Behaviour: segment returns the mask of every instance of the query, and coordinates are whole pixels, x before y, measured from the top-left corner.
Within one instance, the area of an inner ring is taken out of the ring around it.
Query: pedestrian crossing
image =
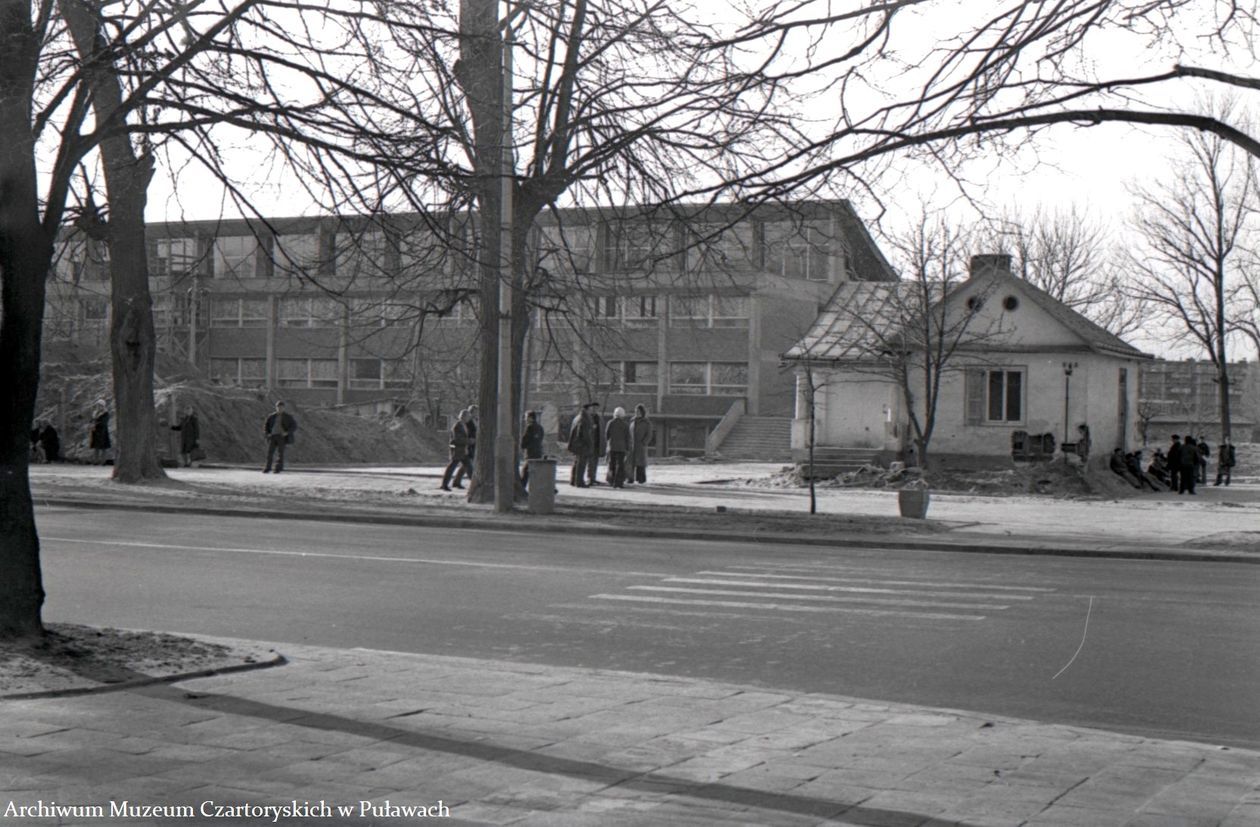
[[[945,581],[878,576],[872,570],[825,566],[762,565],[739,565],[654,578],[652,582],[630,584],[617,591],[593,594],[587,599],[605,607],[652,608],[666,613],[718,610],[789,616],[913,617],[921,620],[975,622],[1030,603],[1053,592],[1053,588],[972,581]]]

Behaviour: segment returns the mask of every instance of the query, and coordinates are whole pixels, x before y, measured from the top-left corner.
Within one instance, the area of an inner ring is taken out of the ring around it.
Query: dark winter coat
[[[597,439],[594,434],[592,420],[587,413],[583,412],[576,415],[571,424],[567,443],[567,447],[572,454],[579,456],[588,456],[593,453]]]
[[[57,462],[60,458],[60,442],[58,433],[50,424],[32,431],[32,444],[38,443],[42,448],[46,462]]]
[[[531,422],[526,425],[521,437],[521,447],[526,459],[541,458],[544,453],[545,433],[543,428],[538,422]]]
[[[464,461],[469,458],[469,433],[466,423],[457,420],[450,429],[449,446],[449,455],[452,462]]]
[[[1166,457],[1167,466],[1172,469],[1179,469],[1181,463],[1182,443],[1174,441],[1171,445]]]
[[[1184,471],[1189,470],[1193,471],[1197,467],[1199,460],[1199,455],[1197,443],[1185,442],[1177,457],[1178,466]]]
[[[89,448],[93,450],[106,450],[112,447],[109,432],[109,421],[110,415],[108,411],[103,411],[93,417],[89,437]]]
[[[294,441],[294,435],[298,426],[295,418],[286,412],[278,415],[281,417],[280,424],[281,429],[284,435],[284,440],[286,444],[292,444]],[[276,422],[277,413],[273,413],[265,419],[264,430],[264,435],[269,437]]]
[[[631,439],[631,453],[628,459],[628,465],[647,467],[648,448],[652,442],[654,435],[654,427],[649,417],[636,415],[630,421]]]
[[[591,436],[593,444],[591,453],[595,456],[600,457],[604,456],[605,452],[605,441],[603,437],[604,432],[601,418],[598,413],[591,413],[591,423],[592,431]]]
[[[182,418],[178,424],[174,425],[172,429],[180,432],[180,445],[179,454],[189,454],[199,445],[199,424],[196,414],[190,414]]]
[[[609,453],[615,452],[624,453],[629,451],[631,438],[630,425],[624,417],[615,417],[608,421],[605,433],[605,443]]]
[[[1236,464],[1236,453],[1235,446],[1227,443],[1221,447],[1219,454],[1220,464],[1224,467],[1228,467],[1233,468]]]

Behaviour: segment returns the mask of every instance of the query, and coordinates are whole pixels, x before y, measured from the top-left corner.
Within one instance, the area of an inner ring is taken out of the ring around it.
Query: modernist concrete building
[[[787,457],[794,379],[779,365],[779,355],[804,334],[840,281],[891,281],[893,273],[847,201],[822,201],[752,209],[733,205],[656,212],[560,210],[541,219],[531,246],[530,279],[545,286],[533,292],[533,328],[526,344],[526,406],[541,409],[553,433],[578,404],[595,400],[607,408],[645,404],[658,422],[658,452],[697,453],[738,446],[745,431],[744,451]],[[149,226],[150,272],[160,350],[196,365],[216,381],[316,405],[397,403],[440,426],[477,395],[478,356],[475,270],[467,242],[476,220],[466,216],[392,215],[384,219],[338,218],[167,223]],[[108,284],[102,246],[71,238],[63,246],[49,300],[47,336],[101,345],[108,327]]]
[[[1207,360],[1155,360],[1142,366],[1139,409],[1139,429],[1144,440],[1150,445],[1164,445],[1172,434],[1206,435],[1214,446],[1221,438],[1218,373],[1215,365]],[[1255,363],[1229,362],[1231,433],[1235,442],[1255,441],[1260,411],[1260,374]]]

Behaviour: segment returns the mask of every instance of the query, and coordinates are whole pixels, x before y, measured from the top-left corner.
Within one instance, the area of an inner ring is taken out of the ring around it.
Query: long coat
[[[591,413],[591,420],[592,426],[591,439],[593,444],[590,453],[597,457],[603,457],[605,453],[605,441],[603,437],[604,431],[600,415],[597,413]]]
[[[538,422],[530,422],[525,427],[521,441],[521,447],[527,459],[542,458],[544,453],[545,435],[543,427]]]
[[[628,458],[628,465],[647,467],[648,448],[654,437],[654,427],[650,419],[646,416],[636,416],[630,421],[631,441],[631,452]]]
[[[177,425],[172,426],[172,430],[180,431],[180,454],[190,454],[193,449],[197,447],[199,442],[199,424],[196,414],[191,414],[183,417]]]
[[[449,452],[451,461],[456,462],[465,460],[469,458],[469,433],[465,423],[457,420],[452,426],[450,430]]]
[[[606,424],[605,439],[608,453],[618,452],[623,453],[627,452],[630,447],[631,434],[629,423],[622,417],[614,417]]]
[[[89,437],[89,448],[95,450],[105,450],[111,448],[111,442],[109,432],[109,421],[110,415],[108,411],[102,411],[93,416]]]
[[[566,444],[568,449],[576,456],[588,456],[594,453],[596,438],[593,429],[593,424],[590,417],[585,411],[576,415],[571,424],[568,439]]]

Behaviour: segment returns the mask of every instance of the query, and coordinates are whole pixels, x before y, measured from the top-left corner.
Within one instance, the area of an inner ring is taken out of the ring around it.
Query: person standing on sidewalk
[[[526,423],[522,433],[521,442],[521,447],[525,460],[521,474],[522,486],[528,489],[529,471],[529,460],[542,458],[544,454],[545,435],[543,427],[537,422],[537,411],[529,411],[526,415]]]
[[[626,456],[630,448],[631,432],[624,408],[618,406],[614,411],[613,418],[608,422],[605,433],[605,441],[607,448],[609,483],[616,488],[624,488],[626,473]]]
[[[1223,441],[1218,450],[1218,472],[1215,482],[1215,486],[1220,486],[1224,479],[1224,485],[1229,486],[1232,474],[1232,468],[1236,463],[1236,450],[1234,445],[1228,441]]]
[[[1198,445],[1193,437],[1187,435],[1179,453],[1180,486],[1177,493],[1188,493],[1192,495],[1196,494],[1195,488],[1199,458]]]
[[[630,420],[631,440],[630,454],[627,459],[627,468],[626,479],[628,483],[635,482],[646,484],[646,473],[648,450],[654,436],[654,427],[643,404],[637,404],[635,410],[635,416]]]
[[[444,472],[440,488],[445,491],[452,490],[451,479],[458,469],[453,488],[463,488],[461,480],[466,469],[469,477],[471,477],[469,446],[469,432],[468,427],[470,411],[466,408],[460,410],[449,432],[449,462]]]
[[[264,433],[268,448],[263,473],[273,472],[273,457],[275,461],[274,474],[283,472],[286,447],[293,443],[297,424],[296,419],[285,411],[285,403],[278,400],[275,404],[275,410],[264,422]]]
[[[570,477],[570,485],[576,487],[588,487],[586,481],[587,471],[597,438],[592,435],[593,422],[589,410],[598,403],[588,403],[582,406],[571,422],[566,447],[574,456]]]
[[[1211,451],[1205,436],[1201,435],[1197,439],[1198,451],[1198,482],[1204,484],[1207,482],[1207,472],[1208,462],[1211,456]]]
[[[1181,494],[1180,479],[1180,473],[1181,453],[1183,448],[1179,434],[1172,434],[1171,443],[1166,459],[1168,469],[1170,490]]]
[[[605,450],[604,429],[601,417],[596,409],[599,407],[598,403],[589,403],[590,408],[591,432],[591,448],[587,463],[588,475],[588,484],[592,487],[598,485],[597,475],[600,457],[604,455]]]
[[[459,468],[454,479],[453,488],[463,488],[462,482],[466,475],[471,482],[473,474],[475,456],[477,444],[477,437],[479,408],[475,403],[467,407],[468,416],[465,422],[465,426],[467,433],[467,459]]]
[[[190,468],[193,460],[192,454],[199,449],[199,423],[194,409],[191,405],[186,408],[185,414],[177,424],[171,426],[172,430],[180,432],[180,440],[179,453],[181,465]]]
[[[105,464],[108,458],[108,454],[112,446],[109,431],[109,422],[110,416],[107,404],[104,399],[98,399],[93,407],[89,436],[88,446],[92,454],[91,460],[93,464]]]

